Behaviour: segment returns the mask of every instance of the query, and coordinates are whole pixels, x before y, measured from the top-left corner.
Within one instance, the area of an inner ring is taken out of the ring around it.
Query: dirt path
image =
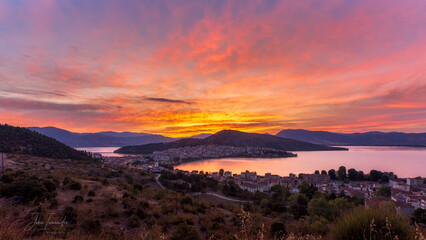
[[[230,201],[242,203],[246,202],[250,202],[246,200],[243,200],[231,198],[214,193],[201,193],[197,192],[199,193],[195,193],[192,195],[200,195],[204,194],[214,196],[221,199]],[[155,178],[155,179],[157,183],[162,189],[167,189],[160,183],[159,179],[161,175],[162,174],[157,174]]]
[[[157,174],[157,177],[156,175],[155,179],[157,183],[162,189],[167,189],[160,183],[159,179],[161,175],[162,174]]]

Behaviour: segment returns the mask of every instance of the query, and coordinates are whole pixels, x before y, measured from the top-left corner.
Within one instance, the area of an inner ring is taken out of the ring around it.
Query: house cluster
[[[282,177],[278,175],[274,175],[270,173],[266,173],[265,176],[259,176],[256,172],[252,172],[246,171],[239,174],[233,174],[229,171],[225,171],[222,177],[218,172],[212,172],[211,177],[218,181],[224,181],[231,177],[236,184],[242,189],[250,192],[254,192],[258,191],[262,192],[266,192],[270,191],[272,186],[276,185],[280,185],[288,187],[291,191],[296,189],[298,182],[294,174],[290,174],[289,177]]]
[[[156,161],[169,161],[177,159],[180,160],[206,159],[213,158],[236,157],[287,157],[291,154],[284,151],[266,148],[254,147],[239,147],[216,145],[201,145],[203,146],[198,146],[178,148],[170,149],[162,151],[157,151],[147,156]]]
[[[417,208],[426,209],[426,184],[423,184],[423,179],[407,178],[406,181],[394,180],[389,180],[389,186],[391,189],[391,198],[375,197],[371,197],[365,201],[366,206],[373,206],[381,204],[387,201],[392,201],[396,207],[397,211],[409,217]]]
[[[377,205],[384,201],[393,201],[397,211],[408,216],[411,215],[414,210],[418,208],[426,209],[426,186],[421,179],[408,178],[406,182],[400,181],[392,180],[387,184],[391,189],[391,198],[381,197],[377,197],[377,193],[378,189],[385,185],[377,182],[367,181],[344,183],[338,180],[331,180],[328,175],[316,174],[300,174],[300,178],[296,178],[295,174],[291,174],[287,177],[283,177],[269,173],[264,176],[260,176],[255,172],[246,171],[239,174],[233,174],[227,170],[222,176],[219,172],[214,172],[208,175],[218,181],[224,181],[232,177],[233,181],[242,189],[251,192],[266,192],[270,191],[272,186],[277,185],[286,186],[292,193],[296,193],[300,192],[299,187],[301,182],[304,181],[317,187],[320,192],[332,193],[345,195],[349,197],[355,197],[365,199],[365,204],[367,207]],[[198,174],[198,171],[194,171],[186,174]]]

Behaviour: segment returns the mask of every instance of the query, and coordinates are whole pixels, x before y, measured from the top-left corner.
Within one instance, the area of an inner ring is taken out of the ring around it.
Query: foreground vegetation
[[[174,190],[161,189],[156,183],[155,176],[143,171],[124,168],[92,162],[68,162],[56,159],[49,159],[24,155],[7,155],[7,170],[0,176],[0,239],[22,239],[26,238],[51,239],[321,239],[396,239],[423,239],[420,227],[416,236],[415,226],[410,220],[398,215],[388,206],[382,206],[378,209],[365,209],[359,200],[319,193],[315,188],[305,183],[300,194],[290,194],[286,188],[277,186],[272,189],[272,194],[257,193],[253,194],[236,189],[236,193],[251,200],[242,204],[224,200],[208,195],[195,195],[183,188],[179,190],[179,182],[177,176],[169,175],[169,179],[162,178],[162,182]],[[206,191],[216,189],[218,194],[233,191],[231,186],[205,178],[201,175],[195,175],[190,188]]]

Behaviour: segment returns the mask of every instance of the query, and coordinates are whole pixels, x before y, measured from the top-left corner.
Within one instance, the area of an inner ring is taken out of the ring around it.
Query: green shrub
[[[396,213],[396,211],[386,207],[374,208],[369,208],[359,207],[343,215],[331,228],[331,233],[334,239],[349,239],[356,240],[373,239],[378,240],[393,239],[397,236],[400,239],[414,239],[414,234],[413,230],[410,226],[408,219]]]

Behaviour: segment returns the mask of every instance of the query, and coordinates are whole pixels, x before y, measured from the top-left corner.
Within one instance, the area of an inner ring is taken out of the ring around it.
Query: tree
[[[293,214],[296,219],[301,217],[307,214],[307,211],[308,199],[305,195],[301,193],[296,193],[298,194],[294,194],[289,197],[289,204],[291,213],[293,213]]]
[[[219,171],[219,175],[222,176],[224,175],[224,169],[220,169]]]
[[[358,172],[353,168],[352,168],[348,170],[348,176],[349,180],[354,181],[358,179]]]
[[[387,186],[381,186],[377,191],[377,196],[390,197],[391,197],[391,188]]]
[[[320,174],[319,170],[315,170],[315,174]]]
[[[413,213],[411,218],[412,220],[413,221],[414,221],[418,223],[426,224],[426,211],[425,209],[417,208]]]
[[[359,181],[363,181],[365,177],[365,175],[363,171],[359,171],[358,174],[358,179]]]
[[[344,166],[340,166],[337,173],[339,179],[342,180],[346,178],[347,177],[346,168]]]
[[[336,172],[334,169],[330,169],[328,172],[328,175],[331,177],[329,178],[333,180],[337,179]]]
[[[381,176],[383,173],[379,171],[375,170],[371,170],[369,176],[370,174],[370,180],[376,182],[381,179]]]
[[[274,239],[281,239],[285,234],[286,236],[287,232],[285,226],[282,222],[273,222],[271,225],[271,230],[270,232],[272,237],[274,237]]]
[[[321,198],[314,198],[309,202],[307,211],[308,211],[310,217],[316,216],[323,217],[327,219],[331,219],[332,215],[332,210],[327,200],[324,196],[319,197]]]
[[[312,198],[317,190],[318,189],[314,186],[310,184],[305,181],[304,181],[300,184],[299,189],[300,187],[300,193],[301,193],[305,194],[310,200]]]
[[[321,175],[327,175],[327,172],[324,170],[322,170],[321,173]]]
[[[382,174],[380,178],[380,181],[384,183],[385,183],[389,182],[389,178],[388,174]]]
[[[333,213],[334,217],[335,217],[339,216],[341,212],[351,209],[355,207],[355,205],[354,203],[349,201],[347,198],[341,197],[329,201],[329,203],[332,209],[333,209]]]

